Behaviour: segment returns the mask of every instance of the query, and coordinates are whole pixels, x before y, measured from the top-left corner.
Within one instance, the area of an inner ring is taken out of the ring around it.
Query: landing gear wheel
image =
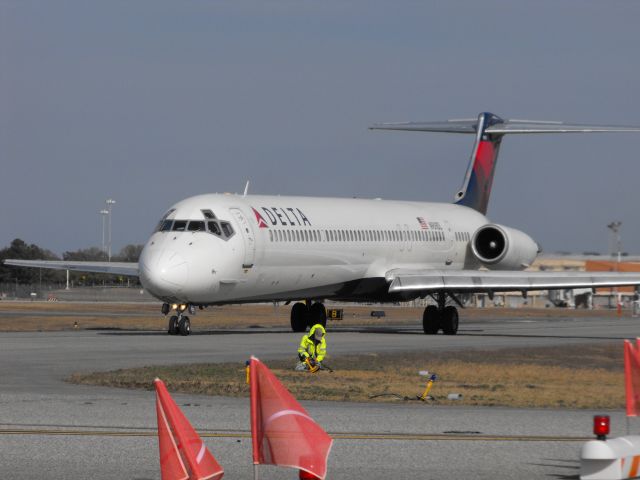
[[[291,325],[292,331],[297,332],[305,332],[307,325],[307,321],[308,311],[307,307],[304,303],[298,302],[293,305],[291,312]]]
[[[326,327],[327,320],[326,309],[324,305],[320,301],[312,304],[309,310],[309,328],[316,324],[320,324],[324,327]]]
[[[191,332],[190,325],[190,320],[188,316],[183,316],[180,320],[178,324],[178,328],[180,335],[184,336],[188,336]]]
[[[178,317],[176,316],[171,316],[169,320],[168,329],[168,334],[170,335],[174,335],[178,334]]]
[[[457,309],[453,306],[448,306],[443,309],[442,315],[442,327],[444,335],[454,335],[457,333],[458,329],[459,318]]]
[[[430,305],[425,308],[423,315],[423,329],[425,334],[432,335],[437,334],[440,328],[440,313],[438,309],[435,305]]]

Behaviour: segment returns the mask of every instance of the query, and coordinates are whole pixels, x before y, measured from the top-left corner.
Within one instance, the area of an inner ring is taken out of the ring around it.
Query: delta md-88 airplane
[[[424,309],[422,321],[425,334],[457,334],[460,294],[502,292],[582,288],[640,285],[640,274],[567,272],[526,272],[540,251],[538,244],[524,232],[488,221],[486,214],[501,140],[509,134],[592,132],[640,132],[640,127],[587,125],[511,120],[504,120],[490,113],[481,113],[477,119],[440,122],[381,124],[370,127],[374,129],[473,134],[476,139],[464,181],[452,204],[366,199],[210,194],[194,196],[177,203],[165,213],[143,249],[138,263],[6,260],[11,265],[109,273],[138,276],[145,290],[163,302],[162,313],[170,316],[168,334],[190,334],[190,317],[198,307],[259,302],[295,302],[291,310],[291,328],[299,333],[314,323],[326,323],[325,299],[358,302],[395,302],[430,297],[435,302]]]

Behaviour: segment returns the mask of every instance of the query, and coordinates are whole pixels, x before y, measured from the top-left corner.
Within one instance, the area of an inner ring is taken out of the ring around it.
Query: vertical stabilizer
[[[478,115],[476,140],[462,186],[456,194],[455,203],[469,207],[486,214],[489,200],[500,146],[503,134],[494,134],[485,132],[488,127],[503,123],[501,118],[493,114],[484,112]]]
[[[369,128],[377,130],[416,131],[427,132],[473,134],[476,139],[462,187],[457,193],[454,200],[456,204],[470,207],[486,215],[501,141],[503,136],[509,134],[573,133],[622,132],[640,132],[640,127],[636,126],[578,124],[550,121],[514,120],[505,120],[491,113],[480,113],[477,119],[463,119],[433,122],[411,122],[375,124]]]

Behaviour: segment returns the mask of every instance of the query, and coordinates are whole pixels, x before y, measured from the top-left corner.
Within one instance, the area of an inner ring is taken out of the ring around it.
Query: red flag
[[[220,480],[223,476],[223,470],[209,451],[182,412],[170,396],[164,384],[160,379],[156,379],[154,383],[156,391],[156,406],[157,412],[161,475],[162,480]]]
[[[251,356],[250,370],[251,422],[254,464],[269,464],[296,468],[310,473],[321,479],[325,478],[327,471],[327,460],[333,441],[329,435],[320,427],[267,367],[256,358]]]
[[[640,339],[637,339],[637,345],[635,348],[630,341],[625,340],[624,349],[625,371],[626,410],[627,416],[638,416],[640,411]]]

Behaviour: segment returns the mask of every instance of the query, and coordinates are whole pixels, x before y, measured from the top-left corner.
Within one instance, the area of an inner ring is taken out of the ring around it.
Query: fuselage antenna
[[[243,197],[246,197],[248,193],[250,182],[251,181],[247,180],[244,190]]]

